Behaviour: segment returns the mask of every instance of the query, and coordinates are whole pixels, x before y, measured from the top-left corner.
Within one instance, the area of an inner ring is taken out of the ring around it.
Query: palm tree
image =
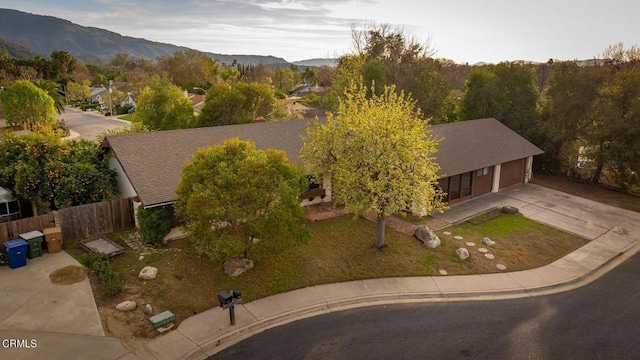
[[[45,80],[38,80],[33,82],[36,86],[47,92],[50,97],[54,100],[54,106],[58,114],[62,114],[64,111],[65,101],[64,94],[60,86],[56,83],[51,81]]]

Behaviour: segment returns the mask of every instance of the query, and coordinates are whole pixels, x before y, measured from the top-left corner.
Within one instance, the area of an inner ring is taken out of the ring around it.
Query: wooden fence
[[[77,241],[89,238],[98,235],[135,228],[133,213],[133,208],[131,199],[117,199],[109,201],[78,206],[63,209],[59,211],[60,224],[64,241]]]
[[[3,223],[0,223],[0,243],[19,238],[19,234],[25,233],[30,231],[37,230],[41,231],[45,228],[54,227],[54,214],[46,214],[42,215]]]
[[[131,199],[117,199],[109,201],[66,208],[58,211],[59,223],[61,228],[63,240],[71,242],[78,241],[98,235],[135,228],[135,223],[133,215],[133,207]],[[54,214],[46,214],[38,216],[0,224],[0,243],[9,240],[18,238],[20,234],[35,230],[41,231],[45,228],[54,227]]]

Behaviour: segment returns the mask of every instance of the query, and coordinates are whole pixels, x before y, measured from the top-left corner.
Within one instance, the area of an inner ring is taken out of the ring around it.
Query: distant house
[[[193,93],[190,93],[186,90],[184,90],[184,94],[186,98],[188,98],[191,102],[194,109],[194,114],[199,114],[201,110],[204,105],[205,97],[205,95]]]
[[[134,109],[137,107],[136,103],[133,99],[131,95],[131,93],[127,93],[127,97],[120,103],[120,107],[130,106],[131,107]]]
[[[90,90],[90,100],[93,102],[99,102],[97,103],[103,104],[106,98],[107,99],[108,97],[108,93],[109,95],[108,89],[103,87],[91,87]]]
[[[255,142],[258,149],[274,148],[285,151],[290,161],[301,164],[299,154],[303,144],[302,136],[312,119],[259,123],[109,136],[103,141],[103,147],[111,153],[110,164],[117,174],[121,197],[135,197],[139,204],[147,208],[172,204],[176,196],[175,189],[179,181],[183,163],[189,160],[198,149],[222,144],[224,140],[234,137]],[[442,139],[434,159],[441,166],[439,184],[447,194],[447,200],[450,205],[531,180],[532,158],[544,152],[495,119],[488,118],[431,126],[432,136]],[[301,195],[302,206],[331,201],[331,179],[323,179],[320,189],[310,185],[309,192]]]
[[[295,87],[293,90],[289,91],[289,95],[295,97],[302,97],[311,93],[315,93],[320,96],[324,95],[325,91],[325,88],[321,86],[315,85],[303,84]]]

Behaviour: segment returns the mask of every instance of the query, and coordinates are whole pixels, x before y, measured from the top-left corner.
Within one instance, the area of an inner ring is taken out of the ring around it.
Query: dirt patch
[[[66,285],[74,284],[82,281],[87,278],[88,271],[85,267],[79,266],[72,265],[56,270],[49,275],[51,282],[55,284]]]
[[[600,184],[595,184],[588,182],[583,182],[572,179],[565,176],[559,176],[540,174],[535,174],[532,180],[533,184],[539,185],[592,200],[606,204],[637,212],[640,212],[640,196],[621,192],[607,187]]]

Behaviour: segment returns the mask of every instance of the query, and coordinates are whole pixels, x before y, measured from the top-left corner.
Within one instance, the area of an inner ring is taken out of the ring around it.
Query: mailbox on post
[[[226,291],[222,291],[217,294],[220,305],[221,308],[225,309],[229,307],[232,303],[233,299],[232,295],[228,292]]]
[[[230,312],[230,324],[235,326],[235,312],[234,305],[241,303],[242,299],[242,295],[240,291],[234,290],[230,290],[229,292],[225,291],[222,291],[217,294],[220,305],[221,308],[226,309],[228,308]]]

